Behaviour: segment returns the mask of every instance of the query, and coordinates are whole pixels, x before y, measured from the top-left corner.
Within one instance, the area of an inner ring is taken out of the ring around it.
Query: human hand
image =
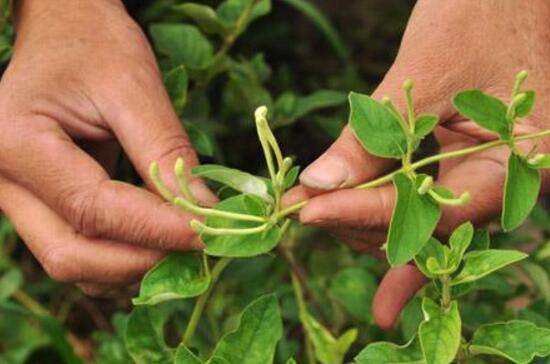
[[[475,145],[496,137],[457,114],[450,101],[455,92],[467,88],[478,88],[498,97],[508,98],[515,73],[524,68],[531,74],[529,87],[538,90],[536,106],[531,116],[515,128],[521,134],[550,128],[550,121],[544,119],[550,100],[550,84],[545,75],[550,71],[547,20],[550,13],[550,4],[543,1],[526,3],[519,1],[497,2],[423,0],[417,3],[403,38],[400,50],[395,62],[372,96],[379,99],[388,95],[404,114],[405,110],[401,87],[402,82],[409,78],[415,81],[415,107],[418,113],[435,112],[440,116],[440,124],[434,132],[442,153]],[[327,229],[356,249],[378,256],[384,255],[379,246],[383,243],[394,205],[394,189],[390,185],[366,190],[336,189],[354,186],[384,174],[392,168],[392,162],[380,159],[367,153],[354,137],[351,129],[346,128],[338,140],[315,162],[301,174],[301,185],[286,196],[286,203],[312,198],[300,213],[300,222]],[[437,183],[450,189],[458,196],[467,190],[472,195],[472,203],[465,207],[445,208],[436,234],[444,236],[460,223],[467,221],[482,224],[491,220],[500,211],[508,150],[502,147],[458,159],[446,160],[439,164]],[[404,305],[425,282],[422,276],[413,266],[403,266],[390,269],[380,284],[373,306],[375,320],[383,329],[392,327]],[[543,174],[543,190],[548,189],[548,175]],[[549,148],[544,142],[539,142],[540,151],[547,152]],[[527,150],[533,145],[527,142],[523,147]]]
[[[189,227],[190,215],[178,211],[151,192],[111,179],[108,172],[114,164],[118,149],[116,141],[120,143],[150,191],[154,190],[148,175],[150,161],[157,160],[165,173],[163,177],[175,191],[176,182],[171,171],[177,157],[182,156],[190,167],[197,164],[197,159],[166,93],[153,54],[145,36],[128,15],[119,0],[74,1],[50,0],[21,0],[16,13],[17,37],[12,60],[0,83],[0,110],[2,129],[0,136],[0,205],[30,249],[48,273],[56,280],[77,283],[88,294],[100,294],[109,289],[138,279],[169,250],[201,249],[202,244]],[[197,198],[205,203],[211,203],[215,199],[200,180],[191,178],[191,187]]]

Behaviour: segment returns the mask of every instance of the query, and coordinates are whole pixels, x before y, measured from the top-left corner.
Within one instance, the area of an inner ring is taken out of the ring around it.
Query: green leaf
[[[524,259],[528,256],[527,254],[513,250],[487,249],[489,250],[477,251],[473,251],[464,255],[464,266],[458,275],[450,281],[452,286],[457,285],[478,280],[487,275],[508,265],[515,263]]]
[[[446,255],[444,247],[438,240],[432,237],[428,241],[423,247],[419,253],[414,257],[416,265],[421,272],[427,277],[433,279],[437,277],[437,274],[434,274],[429,268],[428,270],[427,262],[429,258],[434,258],[440,267],[444,267],[446,260]]]
[[[389,342],[378,342],[370,344],[359,353],[355,358],[355,362],[359,364],[425,364],[425,363],[418,338],[415,337],[409,342],[402,346]]]
[[[439,205],[434,202],[428,194],[420,195],[416,192],[422,182],[422,178],[417,178],[414,182],[405,175],[400,173],[394,177],[394,183],[397,192],[396,205],[394,209],[388,233],[387,250],[387,254],[388,260],[392,266],[404,264],[410,261],[421,250],[424,245],[430,238],[439,220],[441,212]]]
[[[283,329],[278,302],[275,295],[266,295],[254,301],[247,306],[242,313],[239,324],[236,330],[227,334],[220,340],[213,354],[214,357],[219,357],[224,359],[229,363],[250,364],[267,363],[271,363],[273,360],[277,343],[281,338],[283,333]]]
[[[350,125],[357,138],[364,148],[371,153],[377,156],[387,158],[400,158],[406,153],[407,147],[407,139],[398,119],[383,105],[377,101],[366,95],[351,92],[349,95],[350,110]]]
[[[345,356],[352,344],[356,340],[358,332],[357,329],[351,329],[347,331],[338,338],[336,338],[314,318],[307,312],[301,312],[301,320],[309,339],[313,345],[316,358],[321,364],[343,364]]]
[[[490,248],[490,235],[488,231],[484,230],[476,230],[472,239],[472,242],[470,243],[469,250],[473,251],[474,250],[486,250]]]
[[[178,66],[170,71],[164,75],[164,83],[173,105],[177,115],[181,116],[182,113],[187,100],[188,77],[184,66]]]
[[[534,90],[529,90],[525,92],[526,97],[523,102],[516,106],[515,113],[517,118],[518,117],[523,117],[527,116],[530,112],[534,104],[536,98],[536,94]]]
[[[249,257],[266,253],[273,249],[279,241],[281,236],[281,230],[278,226],[274,226],[262,233],[245,235],[213,235],[203,234],[202,238],[206,246],[205,252],[210,255],[214,256],[237,257]],[[239,195],[225,200],[216,205],[215,208],[224,211],[240,213],[258,216],[266,216],[267,214],[264,203],[259,199],[251,195]],[[244,221],[230,220],[225,218],[215,217],[208,217],[206,221],[207,225],[214,228],[249,228],[258,226],[258,223]]]
[[[16,268],[12,268],[3,274],[0,278],[0,301],[7,299],[20,288],[23,282],[23,276],[20,270]]]
[[[459,349],[461,336],[461,320],[457,302],[453,300],[447,309],[444,309],[428,298],[423,298],[422,307],[424,314],[424,319],[419,328],[419,337],[426,364],[447,364],[453,361]]]
[[[375,279],[370,273],[363,269],[359,268],[348,268],[340,271],[331,278],[329,292],[348,312],[356,318],[365,322],[370,322],[372,318],[371,307],[372,309],[372,301],[377,287],[377,283]]]
[[[146,306],[138,306],[133,309],[128,318],[125,334],[125,338],[126,348],[136,364],[171,364],[173,361],[173,350],[167,347],[164,339],[163,328],[164,323],[161,315],[159,311],[152,307]]]
[[[32,351],[48,344],[56,353],[64,364],[82,364],[82,360],[76,355],[73,349],[73,345],[69,341],[69,336],[63,324],[58,320],[51,316],[33,312],[24,307],[9,301],[0,301],[0,332],[3,328],[3,318],[6,317],[10,335],[6,341],[1,332],[0,335],[2,349],[5,347],[10,347],[12,336],[17,333],[18,328],[14,326],[18,318],[23,318],[33,326],[40,328],[40,337],[29,337],[30,335],[34,336],[37,331],[24,330],[29,335],[23,338],[24,342],[30,341],[28,346],[22,348],[23,353],[15,353],[12,349],[8,356],[23,357],[28,356]],[[2,359],[4,352],[0,352],[0,359]]]
[[[174,364],[202,364],[205,363],[201,360],[194,354],[183,344],[181,344],[178,348],[176,352],[174,360]]]
[[[300,11],[303,15],[311,20],[326,38],[334,50],[341,60],[346,61],[348,58],[348,51],[337,30],[331,22],[329,18],[322,13],[314,4],[313,2],[306,0],[283,0],[288,4]]]
[[[413,339],[417,334],[418,328],[423,319],[421,304],[421,298],[417,296],[410,300],[406,305],[401,312],[400,318],[399,322],[401,327],[401,331],[405,340],[408,341]]]
[[[498,134],[504,139],[509,139],[511,135],[511,129],[506,118],[507,106],[500,100],[492,96],[488,95],[477,89],[461,91],[454,96],[453,103],[459,113],[475,122],[482,127]]]
[[[543,357],[550,355],[550,329],[540,328],[529,322],[525,321],[510,321],[508,322],[497,323],[482,326],[475,331],[470,348],[471,353],[478,355],[480,354],[497,355],[518,364],[526,364],[531,362],[536,356]]]
[[[339,91],[327,90],[319,90],[307,96],[298,96],[290,92],[282,94],[275,102],[275,119],[274,126],[277,127],[289,125],[308,114],[317,110],[338,106],[346,102],[347,97],[345,93]]]
[[[268,107],[268,111],[272,109],[273,100],[270,93],[261,83],[265,81],[266,75],[270,73],[270,69],[265,63],[262,55],[258,55],[248,60],[244,59],[237,61],[232,60],[228,62],[229,76],[229,81],[224,88],[222,97],[223,97],[224,106],[233,111],[240,114],[252,114],[257,107],[264,105]]]
[[[243,15],[247,8],[252,2],[252,8],[247,18],[243,22],[241,32],[245,30],[247,25],[256,19],[267,14],[271,11],[271,0],[261,0],[257,1],[249,0],[225,0],[217,9],[217,15],[220,22],[226,27],[233,30],[235,29],[239,20]]]
[[[206,156],[212,157],[214,154],[214,142],[211,137],[202,130],[194,123],[187,121],[183,124],[185,128],[194,150],[201,155]]]
[[[195,3],[183,3],[185,4],[180,4],[173,7],[174,10],[193,20],[200,28],[204,33],[211,33],[226,34],[227,30],[219,20],[216,11],[211,7],[206,5]]]
[[[421,114],[416,118],[415,123],[415,131],[414,133],[417,138],[421,139],[430,134],[437,125],[438,121],[438,116],[434,114]]]
[[[300,170],[300,166],[295,166],[290,169],[285,177],[284,186],[285,190],[290,188],[293,187],[297,180],[299,175]]]
[[[289,358],[286,363],[287,364],[297,364],[297,363],[294,358]]]
[[[224,359],[219,357],[212,357],[205,363],[208,364],[233,364]]]
[[[94,332],[92,336],[94,343],[94,364],[127,364],[132,360],[129,356],[124,344],[124,333],[127,322],[127,316],[121,313],[117,313],[113,315],[112,321],[114,329],[114,333],[100,331]]]
[[[170,300],[190,298],[200,295],[206,291],[210,284],[210,279],[203,270],[202,263],[199,257],[191,253],[178,253],[171,254],[160,262],[145,275],[141,283],[139,296],[133,299],[134,305],[153,305]]]
[[[528,165],[532,168],[541,169],[546,169],[550,168],[550,155],[548,154],[537,154],[536,156],[532,158],[527,161]]]
[[[184,64],[185,68],[193,69],[202,69],[207,67],[213,60],[213,48],[208,40],[195,26],[186,24],[153,24],[150,28],[150,34],[152,38],[154,47],[159,54],[167,59],[167,66],[171,69]]]
[[[450,247],[451,247],[447,265],[453,272],[457,269],[460,264],[463,257],[469,246],[472,241],[474,234],[474,230],[473,225],[469,222],[468,222],[461,225],[453,231],[452,235],[449,239],[449,243]]]
[[[254,195],[270,203],[272,199],[268,192],[268,187],[262,178],[250,174],[239,170],[219,165],[205,164],[193,168],[192,171],[193,175],[203,177],[223,184],[243,193]]]
[[[537,200],[540,188],[541,180],[539,172],[531,167],[528,163],[519,156],[514,153],[509,156],[503,203],[503,208],[501,220],[502,226],[505,231],[511,231],[523,223],[535,205]]]

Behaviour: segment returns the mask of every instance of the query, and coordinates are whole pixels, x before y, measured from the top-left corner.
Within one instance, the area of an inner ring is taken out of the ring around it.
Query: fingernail
[[[215,194],[201,181],[196,180],[190,183],[190,188],[192,193],[196,198],[202,206],[208,207],[212,207],[217,204],[219,200]]]
[[[326,190],[331,190],[342,186],[346,181],[348,177],[348,172],[343,160],[329,154],[325,154],[304,170],[300,177],[301,184],[312,188]]]

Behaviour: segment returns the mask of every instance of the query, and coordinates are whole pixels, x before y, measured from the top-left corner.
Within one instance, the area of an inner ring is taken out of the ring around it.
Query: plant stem
[[[294,256],[293,252],[287,247],[283,244],[279,244],[278,248],[281,252],[283,256],[287,261],[294,275],[297,279],[302,291],[304,291],[310,297],[312,305],[319,316],[322,320],[321,321],[324,325],[328,322],[327,318],[323,310],[318,296],[308,287],[307,282],[307,277],[305,272],[302,266],[298,265]]]
[[[511,141],[496,140],[476,146],[454,151],[439,154],[422,159],[410,165],[411,170],[415,170],[433,163],[448,159],[460,157],[472,154],[486,150],[509,144]],[[394,176],[405,171],[403,167],[381,177],[359,185],[353,188],[360,189],[365,189],[378,187],[386,184],[392,181]],[[539,139],[550,135],[550,130],[546,130],[540,132],[532,133],[519,136],[513,138],[512,141],[518,142],[535,139]],[[307,204],[307,201],[302,201],[287,207],[279,212],[277,216],[279,218],[283,218],[300,210]]]
[[[238,220],[263,223],[266,222],[266,218],[259,216],[231,212],[208,208],[200,207],[181,197],[177,197],[173,200],[173,204],[177,207],[183,210],[200,216],[225,218],[234,220]]]
[[[448,274],[441,276],[440,281],[442,285],[442,289],[441,304],[444,309],[448,309],[450,305],[452,297],[451,298],[451,294],[450,279]]]
[[[300,319],[303,322],[307,313],[307,310],[303,294],[303,290],[299,279],[293,271],[291,274],[291,280],[298,307]],[[316,360],[313,351],[312,344],[310,340],[309,336],[306,331],[305,339],[306,353],[309,364],[315,364]]]
[[[249,235],[261,233],[269,229],[272,225],[269,223],[265,223],[256,227],[246,228],[214,228],[206,225],[197,220],[192,220],[190,223],[191,228],[197,233],[200,234],[204,233],[210,235],[220,236],[225,235]]]
[[[189,322],[182,339],[182,344],[188,344],[195,332],[207,302],[219,277],[223,271],[231,261],[231,258],[222,258],[213,266],[211,273],[211,280],[210,285],[206,292],[201,295],[197,300],[192,312]]]
[[[279,211],[274,217],[278,220],[288,216],[302,209],[307,203],[307,201],[302,201],[298,203],[297,203]]]
[[[53,316],[48,309],[41,304],[22,290],[18,290],[11,296],[16,300],[33,313],[38,315]]]

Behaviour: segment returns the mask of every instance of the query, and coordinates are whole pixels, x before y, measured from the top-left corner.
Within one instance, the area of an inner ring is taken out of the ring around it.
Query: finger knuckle
[[[91,284],[78,284],[77,287],[86,295],[92,297],[100,297],[105,296],[107,291],[108,291],[106,288],[99,285]]]
[[[69,188],[64,192],[60,194],[60,200],[61,210],[65,212],[66,217],[76,231],[85,236],[94,236],[96,232],[99,218],[97,209],[98,191],[98,186],[80,186],[76,188]]]
[[[72,258],[70,252],[63,248],[53,248],[55,249],[50,249],[45,253],[41,259],[44,270],[53,280],[64,283],[69,283],[77,281],[79,279],[78,275],[71,266]]]
[[[164,148],[157,153],[157,160],[160,164],[164,161],[169,162],[173,162],[176,158],[181,157],[193,165],[197,164],[198,162],[191,143],[185,135],[181,134],[174,134],[176,135],[163,136],[159,136],[153,145],[162,145]]]

